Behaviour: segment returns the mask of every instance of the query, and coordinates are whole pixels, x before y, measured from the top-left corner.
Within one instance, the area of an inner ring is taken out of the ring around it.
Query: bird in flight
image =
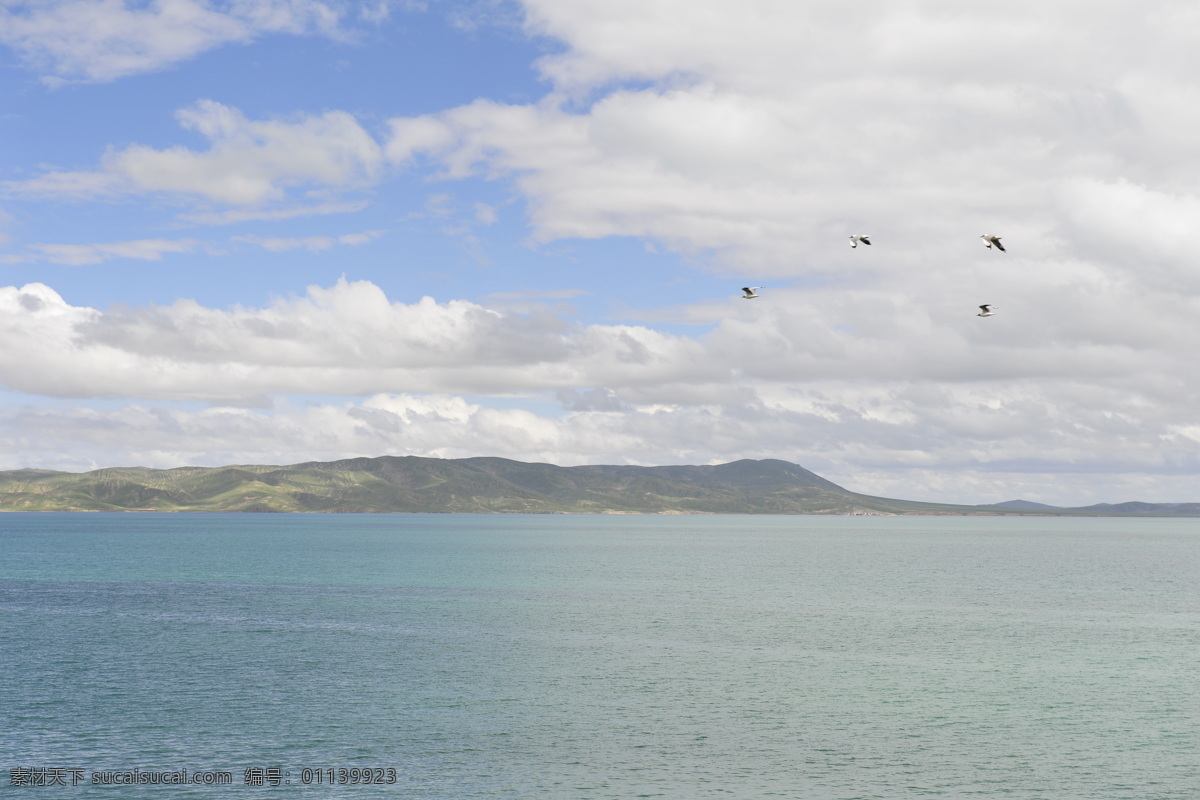
[[[983,304],[978,307],[982,310],[976,316],[983,317],[989,317],[994,315],[996,313],[992,310],[993,306],[990,304]]]
[[[756,290],[764,287],[742,287],[742,291],[744,292],[742,299],[754,299],[759,297]]]
[[[980,238],[984,240],[984,244],[988,249],[992,249],[993,245],[1002,252],[1006,252],[1005,248],[1000,242],[1001,237],[993,235],[983,234]]]
[[[871,245],[868,235],[852,235],[849,238],[851,247],[856,248],[860,242],[869,246]]]

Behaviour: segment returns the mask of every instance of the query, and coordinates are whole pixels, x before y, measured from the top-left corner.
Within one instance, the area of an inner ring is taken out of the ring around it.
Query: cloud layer
[[[1061,322],[1051,347],[1010,318],[915,314],[863,294],[856,299],[881,310],[873,325],[839,328],[838,319],[852,320],[855,305],[837,291],[827,298],[786,291],[746,304],[733,296],[691,312],[714,323],[708,333],[691,337],[630,325],[584,325],[545,310],[516,314],[462,301],[395,303],[369,282],[343,282],[261,308],[210,309],[185,300],[166,307],[95,309],[70,306],[44,284],[0,289],[5,349],[0,366],[8,390],[66,398],[139,398],[118,411],[21,411],[10,423],[30,443],[52,427],[90,442],[96,436],[138,463],[262,461],[266,452],[292,452],[297,459],[394,452],[456,456],[488,454],[565,463],[711,462],[742,457],[784,457],[841,477],[871,475],[869,492],[903,494],[897,474],[978,473],[945,490],[964,502],[987,483],[1036,489],[1029,475],[1053,471],[1093,474],[1098,489],[1131,485],[1127,473],[1188,476],[1200,469],[1194,411],[1200,395],[1200,372],[1172,370],[1193,356],[1190,343],[1169,341],[1178,320],[1139,330],[1143,341],[1105,335],[1086,315]],[[340,395],[375,398],[268,412],[275,396]],[[203,412],[144,406],[140,400],[205,401],[217,407]],[[523,398],[526,410],[462,395]],[[1071,501],[1092,498],[1080,480]],[[142,431],[123,440],[116,433],[126,425]],[[46,444],[13,448],[14,458]],[[272,435],[293,443],[272,450]]]
[[[728,373],[705,362],[702,349],[688,339],[637,326],[577,325],[550,314],[503,314],[466,301],[437,302],[428,297],[411,304],[392,302],[373,283],[344,281],[329,289],[311,288],[306,297],[280,300],[268,308],[218,310],[181,300],[170,306],[104,311],[69,306],[49,287],[39,284],[0,289],[3,334],[15,346],[0,358],[0,372],[8,388],[33,394],[67,397],[128,397],[220,401],[277,392],[352,395],[401,390],[506,394],[585,385],[657,386],[725,378]]]
[[[1040,411],[1017,437],[1000,422],[1022,411],[1006,397],[1004,410],[993,421],[982,404],[972,414],[948,397],[944,406],[921,397],[921,418],[890,418],[884,405],[863,397],[865,408],[855,412],[853,387],[830,385],[825,399],[810,391],[801,411],[766,402],[749,402],[723,407],[648,407],[627,411],[579,410],[560,415],[489,406],[446,395],[384,394],[349,403],[277,403],[273,410],[219,407],[200,410],[131,404],[115,408],[6,406],[0,414],[1,469],[29,465],[78,471],[116,464],[162,467],[248,463],[292,463],[360,456],[415,455],[451,458],[487,455],[568,465],[586,463],[719,463],[745,457],[780,458],[803,464],[855,491],[893,497],[967,503],[996,502],[1017,497],[1066,506],[1120,500],[1177,501],[1195,497],[1197,430],[1156,444],[1150,436],[1130,435],[1130,426],[1109,422],[1115,435],[1107,448],[1095,448],[1088,437],[1072,430],[1072,420],[1032,398],[1023,407]],[[1029,457],[1029,448],[1042,441],[1044,457]],[[998,446],[990,433],[1004,428],[1005,442]],[[954,418],[937,419],[941,410],[949,410]]]
[[[669,334],[645,325],[582,324],[531,301],[525,313],[506,312],[459,299],[440,303],[428,296],[412,303],[392,301],[370,281],[342,282],[328,288],[310,287],[305,296],[279,299],[264,308],[213,309],[183,299],[169,306],[99,309],[71,306],[45,284],[0,288],[1,332],[13,345],[2,358],[6,388],[49,396],[165,398],[213,401],[272,392],[355,395],[391,391],[507,393],[600,387],[626,393],[640,402],[690,402],[742,380],[789,384],[829,380],[964,384],[1062,379],[1190,398],[1200,383],[1194,371],[1182,369],[1195,356],[1193,342],[1176,336],[1200,313],[1200,299],[1127,293],[1124,286],[1096,285],[1070,309],[1056,315],[1049,301],[979,320],[973,307],[956,304],[953,289],[926,298],[922,308],[907,308],[879,290],[778,290],[748,304],[731,297],[693,307],[687,315],[710,328],[702,335]],[[1110,320],[1118,311],[1126,316],[1119,327]]]
[[[1200,199],[1195,190],[1200,158],[1181,132],[1197,123],[1191,40],[1178,34],[1188,12],[1175,2],[1156,3],[1146,15],[1112,8],[1084,13],[1075,3],[1031,4],[1025,13],[970,11],[928,1],[903,5],[754,2],[735,6],[719,3],[558,3],[527,0],[528,28],[568,43],[564,52],[543,58],[538,66],[558,90],[536,104],[510,105],[484,100],[438,114],[394,120],[386,152],[396,161],[421,153],[435,155],[449,176],[512,177],[529,200],[536,239],[650,236],[685,252],[715,250],[731,263],[769,275],[796,275],[841,268],[848,257],[818,261],[819,242],[866,229],[889,242],[899,263],[911,267],[954,258],[957,237],[998,231],[1041,256],[1080,252],[1095,238],[1133,237],[1151,257],[1170,250]],[[1120,205],[1099,209],[1101,197],[1142,193],[1154,202],[1126,202],[1124,222],[1112,230]],[[1100,194],[1082,210],[1079,195],[1094,189]],[[641,88],[621,88],[629,80],[651,84]]]

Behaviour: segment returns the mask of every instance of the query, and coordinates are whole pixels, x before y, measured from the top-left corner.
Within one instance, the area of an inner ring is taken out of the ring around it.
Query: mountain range
[[[1087,515],[1200,516],[1200,503],[1131,503],[1064,508],[1020,501],[978,506],[918,502],[875,497],[849,491],[797,465],[779,460],[743,460],[714,466],[559,466],[486,457],[459,459],[384,456],[278,466],[248,465],[164,469],[110,468],[81,473],[26,469],[0,472],[0,511],[347,512],[819,514],[884,515]]]

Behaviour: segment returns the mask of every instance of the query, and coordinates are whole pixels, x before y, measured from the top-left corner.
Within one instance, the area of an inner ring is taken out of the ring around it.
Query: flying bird
[[[996,313],[992,310],[993,306],[990,304],[983,304],[978,307],[982,310],[976,316],[983,317],[989,317],[994,315]]]
[[[1005,248],[1000,242],[1001,237],[993,235],[983,234],[980,238],[984,240],[985,245],[989,250],[994,246],[1002,252],[1006,252]]]
[[[744,294],[742,299],[754,299],[760,296],[756,292],[757,289],[764,288],[762,287],[741,287]]]
[[[855,249],[860,241],[868,246],[872,245],[867,235],[850,235],[850,246]]]

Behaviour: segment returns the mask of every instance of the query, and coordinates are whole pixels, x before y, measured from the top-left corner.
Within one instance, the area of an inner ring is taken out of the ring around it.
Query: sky
[[[930,502],[988,503],[1020,498],[1054,504],[1200,501],[1200,260],[1190,239],[1200,219],[1200,5],[1163,0],[1140,3],[763,0],[375,0],[5,0],[0,18],[0,469],[301,463],[359,456],[501,457],[558,464],[717,464],[745,458],[784,458],[857,492]],[[1000,235],[1007,252],[985,248],[980,234]],[[741,286],[761,286],[759,299],[742,300]],[[849,235],[868,234],[873,244],[850,248]]]

